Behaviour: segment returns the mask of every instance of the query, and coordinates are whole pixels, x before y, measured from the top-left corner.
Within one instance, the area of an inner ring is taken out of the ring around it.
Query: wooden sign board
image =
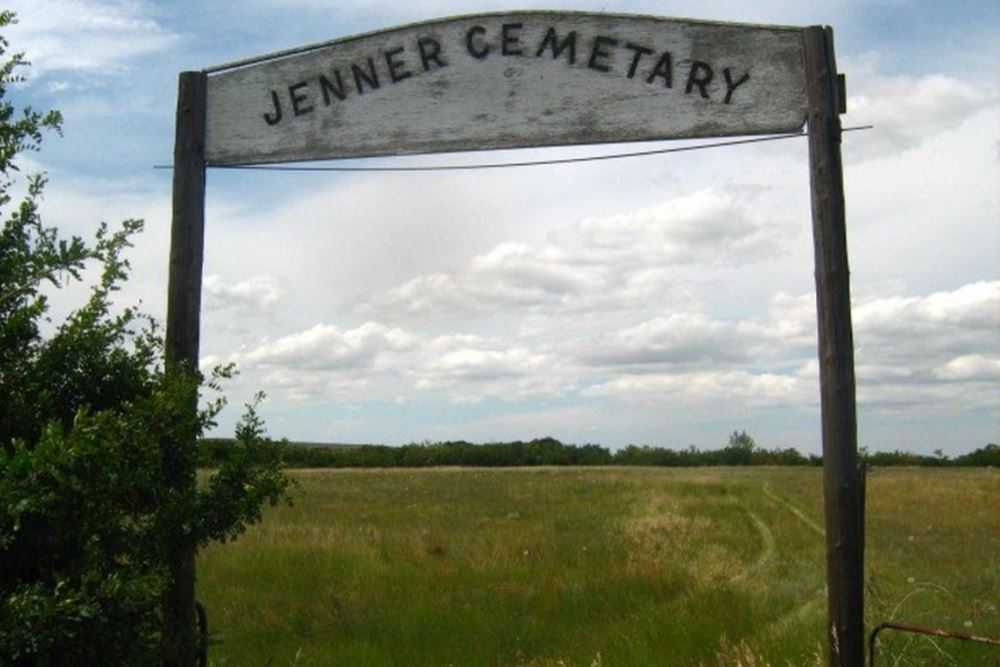
[[[255,59],[208,74],[206,156],[209,165],[224,165],[520,147],[638,141],[801,131],[806,117],[803,29],[690,21],[638,16],[567,12],[522,12],[506,14],[485,14],[434,21],[338,40],[293,52]]]

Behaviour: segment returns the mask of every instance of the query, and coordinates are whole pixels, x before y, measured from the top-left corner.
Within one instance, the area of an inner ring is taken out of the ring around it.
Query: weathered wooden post
[[[819,362],[820,371],[828,601],[828,635],[831,667],[862,667],[864,661],[863,568],[863,522],[858,466],[853,342],[842,166],[840,149],[841,127],[839,116],[845,103],[836,70],[832,28],[810,27],[804,30],[808,112],[809,150],[817,299]]]
[[[166,360],[170,369],[191,373],[198,370],[204,227],[205,177],[204,146],[205,142],[206,76],[200,72],[182,72],[179,78],[174,159],[172,221],[166,332],[165,336]],[[167,667],[194,667],[197,648],[195,613],[195,545],[191,535],[181,526],[174,526],[170,538],[169,568],[171,580],[165,604],[165,643],[168,654]],[[183,435],[181,441],[162,443],[166,474],[171,487],[182,490],[193,488],[196,482],[193,451],[196,435],[193,431]],[[197,410],[197,391],[193,386],[188,407],[193,413]]]

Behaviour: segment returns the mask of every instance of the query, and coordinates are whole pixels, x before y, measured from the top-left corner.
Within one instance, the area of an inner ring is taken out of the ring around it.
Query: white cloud
[[[844,117],[844,125],[874,125],[874,129],[866,132],[857,142],[852,142],[852,149],[847,155],[856,158],[880,157],[914,148],[931,138],[959,127],[973,115],[987,108],[1000,105],[1000,92],[992,85],[969,81],[941,74],[929,74],[921,76],[884,76],[873,72],[870,64],[862,64],[852,76],[851,87],[848,93],[848,112]]]
[[[787,354],[793,350],[814,349],[816,344],[816,322],[817,314],[814,294],[794,295],[779,291],[769,300],[766,313],[760,325],[762,335],[770,339],[772,343]]]
[[[438,384],[453,384],[457,382],[490,380],[507,377],[519,376],[538,371],[545,365],[546,357],[532,352],[522,347],[507,347],[501,341],[468,335],[449,335],[435,338],[428,343],[424,351],[426,358],[425,368],[430,377],[418,380],[418,388],[429,388]]]
[[[296,369],[311,375],[297,395],[317,395],[354,386],[389,400],[422,394],[462,403],[489,400],[522,401],[550,397],[600,397],[645,404],[666,396],[689,403],[726,400],[754,406],[777,405],[814,409],[818,392],[815,369],[815,296],[776,291],[763,310],[752,307],[723,318],[710,314],[716,293],[741,279],[745,264],[772,260],[786,251],[788,225],[760,202],[760,191],[704,189],[620,214],[587,217],[549,233],[545,240],[497,243],[454,269],[425,273],[365,299],[355,311],[387,323],[400,318],[411,323],[409,332],[372,322],[350,333],[325,324],[256,348],[243,358],[273,369]],[[978,281],[950,290],[919,296],[891,294],[870,285],[855,302],[854,316],[859,397],[869,408],[919,410],[925,401],[949,400],[956,410],[982,407],[973,385],[993,373],[1000,319],[1000,282]],[[491,336],[468,333],[433,334],[413,317],[418,315],[445,318],[451,331],[491,330]],[[291,377],[276,377],[281,387],[297,384]]]
[[[593,397],[613,397],[628,402],[650,404],[664,400],[706,404],[732,400],[751,405],[794,405],[806,409],[818,399],[818,362],[808,357],[815,354],[814,296],[777,295],[771,302],[771,311],[759,319],[734,323],[711,321],[701,314],[680,314],[651,320],[613,333],[585,353],[586,360],[601,362],[618,377],[589,386],[582,394]],[[924,296],[889,296],[858,301],[854,307],[857,391],[860,410],[912,416],[995,408],[1000,390],[1000,281],[976,283]]]
[[[737,324],[710,320],[701,313],[674,313],[643,322],[633,327],[616,331],[602,337],[583,353],[585,363],[600,366],[612,366],[620,368],[637,368],[650,365],[668,365],[733,363],[748,360],[749,348],[748,327],[741,327]]]
[[[654,403],[657,399],[690,402],[740,401],[752,405],[796,405],[804,409],[816,403],[819,367],[816,358],[815,296],[776,294],[760,318],[737,321],[712,320],[703,313],[678,313],[658,317],[590,339],[576,351],[585,363],[615,376],[612,380],[595,382],[582,392],[585,396],[615,397],[627,402]],[[1000,281],[972,283],[951,291],[919,296],[874,296],[856,300],[854,310],[858,396],[863,409],[921,411],[946,409],[954,413],[988,407],[1000,397],[995,381],[1000,377]]]
[[[661,263],[683,264],[698,263],[745,263],[749,260],[760,258],[775,250],[783,229],[780,222],[760,214],[753,200],[716,189],[705,189],[622,215],[584,219],[574,227],[573,233],[578,236],[582,255],[594,263],[621,262],[638,262],[645,266]]]
[[[321,396],[324,391],[340,393],[353,386],[391,399],[416,394],[438,394],[453,402],[468,403],[491,399],[513,401],[573,395],[610,398],[630,403],[649,404],[662,399],[690,404],[728,401],[753,406],[794,406],[811,410],[818,396],[813,297],[776,294],[762,317],[733,321],[714,320],[702,312],[677,312],[593,335],[570,331],[508,340],[471,334],[421,335],[370,322],[348,332],[325,324],[264,344],[242,356],[244,362],[269,368],[268,382],[302,396]],[[983,407],[982,384],[996,379],[1000,373],[1000,344],[995,331],[999,283],[979,283],[920,297],[889,296],[856,303],[857,375],[860,401],[871,409],[924,409],[926,401],[946,401],[957,410]]]
[[[360,310],[399,310],[413,314],[455,314],[491,311],[497,308],[514,308],[570,305],[588,293],[601,289],[601,275],[589,267],[576,264],[560,249],[550,246],[538,247],[523,243],[502,243],[486,253],[474,257],[462,271],[451,273],[440,272],[415,278],[361,306]]]
[[[436,394],[456,403],[474,403],[490,398],[508,401],[524,400],[531,397],[563,395],[573,388],[562,373],[555,372],[560,359],[526,345],[509,344],[500,339],[466,334],[420,337],[372,321],[347,331],[328,325],[317,325],[299,333],[264,343],[236,357],[241,366],[263,369],[265,383],[295,400],[341,396],[364,389],[367,399],[380,398],[402,404],[417,394]]]
[[[855,305],[854,312],[858,400],[863,409],[886,414],[917,416],[952,414],[997,407],[1000,394],[996,381],[1000,372],[1000,281],[980,281],[951,290],[920,296],[889,296],[864,300]]]
[[[856,333],[855,338],[863,358],[922,365],[942,361],[941,355],[973,354],[1000,350],[1000,285],[1000,281],[980,281],[946,292],[936,292],[923,297],[894,296],[870,300],[856,306],[853,315]]]
[[[418,276],[359,305],[359,312],[425,314],[458,316],[514,308],[545,309],[568,312],[626,309],[646,304],[670,282],[671,267],[705,264],[712,266],[736,266],[780,255],[788,230],[784,223],[754,209],[754,198],[713,189],[706,189],[625,214],[587,218],[552,234],[548,243],[502,243],[475,257],[459,270]]]
[[[1000,396],[996,383],[976,382],[964,382],[882,383],[878,384],[861,382],[858,386],[857,396],[860,415],[870,418],[889,416],[905,420],[925,420],[929,418],[941,419],[969,413],[973,411],[991,411],[995,415]],[[995,421],[990,437],[995,433]]]
[[[589,397],[612,397],[631,403],[654,404],[679,403],[737,403],[742,405],[775,407],[785,405],[796,405],[801,408],[804,402],[809,401],[814,391],[795,376],[770,373],[753,373],[746,371],[700,371],[698,372],[662,373],[626,376],[587,388],[581,393]]]
[[[248,313],[271,313],[286,293],[279,280],[271,276],[256,276],[231,285],[225,283],[220,275],[212,274],[204,277],[203,282],[204,309],[209,310],[219,310],[234,309]]]
[[[357,396],[371,393],[371,383],[367,377],[345,374],[329,375],[325,374],[307,373],[301,369],[271,368],[261,376],[262,383],[272,392],[291,402],[319,401],[352,399]]]
[[[154,18],[152,9],[146,2],[113,0],[13,0],[5,4],[17,14],[19,23],[10,30],[12,43],[26,45],[27,57],[36,76],[59,72],[78,72],[97,73],[122,72],[134,58],[165,51],[178,43],[179,36]],[[63,82],[52,85],[69,86]]]
[[[334,325],[318,324],[303,332],[286,336],[259,346],[242,357],[247,363],[267,367],[280,367],[286,369],[333,371],[356,371],[367,372],[389,363],[386,358],[409,348],[413,343],[413,338],[403,330],[369,322],[356,328],[344,331]]]
[[[509,344],[499,339],[468,335],[445,335],[428,340],[411,370],[415,389],[422,392],[443,392],[453,402],[472,403],[491,398],[507,401],[520,401],[530,398],[560,396],[573,388],[560,369],[561,359],[557,356],[526,344]]]
[[[972,380],[994,382],[1000,382],[1000,357],[990,357],[979,354],[971,354],[954,357],[933,370],[934,376],[942,380],[961,381]]]

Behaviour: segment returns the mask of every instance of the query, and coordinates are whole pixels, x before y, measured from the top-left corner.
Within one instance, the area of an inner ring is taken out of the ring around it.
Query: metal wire
[[[368,167],[360,166],[316,166],[302,165],[296,166],[274,165],[209,165],[209,168],[218,169],[299,172],[413,172],[458,171],[544,166],[632,158],[673,153],[688,152],[724,147],[808,137],[806,132],[783,134],[678,147],[599,155],[544,160],[469,164]],[[843,132],[859,131],[873,129],[872,125],[843,128]],[[154,169],[172,169],[172,165],[154,165]]]

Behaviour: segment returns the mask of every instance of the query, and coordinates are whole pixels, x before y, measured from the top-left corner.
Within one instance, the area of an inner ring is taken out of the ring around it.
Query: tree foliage
[[[174,488],[165,483],[165,452],[170,448],[194,463],[196,453],[191,435],[206,430],[225,403],[216,392],[231,369],[218,369],[209,379],[165,369],[162,337],[156,320],[134,308],[115,309],[112,298],[130,274],[125,254],[143,222],[129,219],[114,231],[102,223],[91,243],[79,237],[65,238],[41,220],[39,202],[46,183],[44,175],[21,175],[16,158],[27,151],[38,151],[46,131],[60,131],[61,115],[17,108],[6,96],[24,62],[21,54],[8,54],[8,42],[0,35],[0,443],[0,663],[18,665],[151,665],[162,661],[163,600],[167,582],[168,535],[183,531],[198,544],[233,539],[261,517],[261,507],[286,499],[289,482],[281,471],[280,449],[266,438],[262,421],[251,404],[238,427],[234,455],[198,488]],[[47,292],[80,280],[89,266],[100,269],[85,301],[60,323],[49,322]],[[190,398],[195,392],[214,395],[204,408],[192,414]],[[14,21],[12,12],[0,11],[0,29]],[[18,202],[11,193],[23,186]]]
[[[661,447],[630,445],[613,452],[597,444],[577,445],[565,444],[553,438],[542,438],[537,440],[475,444],[463,441],[433,443],[427,442],[394,447],[379,445],[344,446],[290,445],[285,450],[285,461],[289,466],[312,468],[332,467],[345,468],[419,467],[446,466],[510,467],[517,466],[710,466],[733,465],[817,465],[821,461],[816,457],[805,457],[793,448],[769,450],[755,446],[750,457],[730,447],[713,450],[700,450],[693,446],[679,451]],[[199,446],[199,466],[212,468],[228,461],[239,445],[231,440],[212,438],[203,440]]]
[[[478,444],[462,441],[413,443],[405,446],[288,444],[283,452],[287,466],[303,468],[373,468],[455,466],[496,467],[531,466],[650,466],[673,467],[708,466],[815,466],[822,465],[822,458],[815,455],[806,456],[791,447],[768,449],[756,445],[746,432],[734,432],[726,446],[718,449],[699,449],[693,446],[679,450],[663,447],[629,445],[615,451],[596,444],[579,445],[565,444],[550,437],[530,441],[496,442]],[[864,450],[858,454],[867,464],[877,466],[1000,466],[1000,445],[991,444],[955,458],[921,455],[902,451],[870,453]],[[240,443],[231,439],[205,438],[198,445],[198,465],[204,468],[217,468],[239,455]]]
[[[989,443],[983,447],[975,450],[969,453],[958,457],[955,461],[956,465],[967,466],[1000,467],[1000,445],[993,443]]]

